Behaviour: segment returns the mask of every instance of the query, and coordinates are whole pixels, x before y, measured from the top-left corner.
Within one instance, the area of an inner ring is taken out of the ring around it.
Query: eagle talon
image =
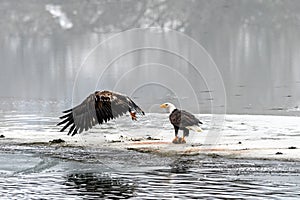
[[[177,144],[179,143],[178,139],[180,139],[176,136],[173,140],[172,143]]]
[[[180,138],[179,137],[178,143],[181,144],[185,144],[186,143],[186,139],[185,141],[184,137]]]
[[[132,120],[136,121],[137,120],[136,113],[134,112],[130,112],[130,113]]]

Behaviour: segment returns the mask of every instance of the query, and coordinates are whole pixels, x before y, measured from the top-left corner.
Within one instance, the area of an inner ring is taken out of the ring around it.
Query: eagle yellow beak
[[[162,104],[161,103],[160,108],[167,108],[166,104]]]

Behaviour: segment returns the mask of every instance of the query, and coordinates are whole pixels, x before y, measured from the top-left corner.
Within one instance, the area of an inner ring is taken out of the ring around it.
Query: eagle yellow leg
[[[179,140],[178,136],[175,136],[175,137],[172,142],[172,143],[177,144],[179,143],[178,138]]]
[[[185,144],[186,142],[185,138],[183,136],[182,138],[177,136],[173,139],[172,143],[177,144]]]
[[[186,143],[186,141],[184,137],[181,138],[180,137],[178,143],[182,144]]]
[[[137,120],[136,113],[134,112],[130,112],[130,113],[132,120],[136,120],[135,121]]]

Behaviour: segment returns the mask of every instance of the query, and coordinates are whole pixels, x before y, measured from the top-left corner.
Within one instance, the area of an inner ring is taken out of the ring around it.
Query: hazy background
[[[183,96],[173,93],[166,88],[154,84],[145,85],[132,96],[147,111],[157,111],[155,105],[164,101],[181,102],[181,106],[189,110],[210,113],[213,102],[215,107],[226,108],[228,113],[288,114],[293,115],[299,114],[300,94],[300,1],[296,0],[162,0],[145,1],[131,0],[118,1],[114,0],[51,1],[43,0],[0,0],[0,7],[0,110],[8,110],[33,109],[41,110],[66,108],[72,106],[73,88],[82,62],[92,48],[103,40],[116,33],[134,28],[157,27],[173,29],[186,34],[198,41],[209,53],[219,68],[224,82],[226,91],[227,105],[222,102],[218,102],[220,95],[212,88],[207,88],[202,79],[194,83],[199,83],[197,91],[197,105],[194,104],[194,97],[192,93],[188,93]],[[111,89],[109,83],[117,81],[119,76],[137,66],[149,62],[159,62],[183,71],[185,75],[193,77],[194,71],[189,71],[190,66],[186,63],[171,56],[158,57],[157,52],[147,51],[142,51],[125,56],[114,64],[111,69],[116,76],[107,78],[107,85],[99,86],[98,89]],[[76,95],[73,100],[78,104],[86,95],[94,90],[99,77],[94,75],[102,70],[102,61],[116,50],[119,46],[107,46],[107,53],[89,61],[87,65],[94,66],[92,70],[80,74],[81,78],[86,78],[86,85],[80,85],[86,89]],[[163,45],[189,49],[185,44],[166,39]],[[151,72],[159,78],[172,80],[174,76],[160,77],[159,66],[154,66]],[[185,86],[179,80],[173,87],[185,92]],[[135,80],[129,79],[127,88],[132,86]],[[124,45],[130,42],[136,42],[124,37]],[[146,36],[141,40],[152,40]],[[191,84],[195,80],[191,77]],[[125,81],[123,88],[127,86]]]

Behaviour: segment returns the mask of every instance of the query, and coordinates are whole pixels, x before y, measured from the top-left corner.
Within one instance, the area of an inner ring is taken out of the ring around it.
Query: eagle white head
[[[166,102],[168,103],[164,103],[160,105],[160,108],[164,108],[168,110],[169,113],[172,113],[176,108],[172,103]]]

